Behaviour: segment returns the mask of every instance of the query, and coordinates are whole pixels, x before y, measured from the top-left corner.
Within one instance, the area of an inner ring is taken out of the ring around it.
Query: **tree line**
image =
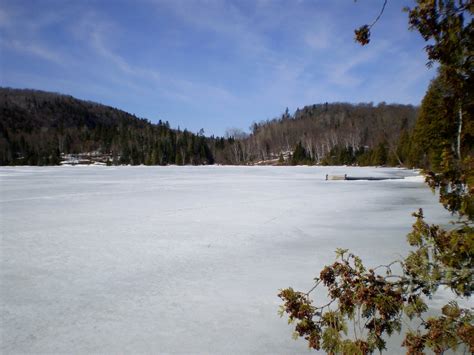
[[[64,155],[97,152],[106,155],[108,164],[154,165],[251,164],[266,163],[284,165],[316,164],[329,165],[370,165],[435,167],[440,164],[440,152],[456,128],[455,122],[447,123],[442,119],[449,94],[441,73],[431,84],[420,108],[411,105],[359,103],[325,103],[306,106],[290,114],[288,108],[280,117],[251,124],[250,134],[238,129],[229,129],[223,137],[205,137],[203,130],[195,134],[187,130],[172,129],[167,121],[150,122],[118,109],[64,95],[34,90],[24,90],[0,88],[0,165],[58,165]],[[462,135],[464,152],[472,151],[473,129],[470,120],[466,120]]]
[[[414,125],[418,109],[410,105],[366,104],[328,103],[303,107],[292,114],[286,110],[281,117],[252,124],[250,135],[239,129],[229,129],[223,137],[205,137],[203,130],[195,134],[186,130],[172,129],[167,121],[151,122],[115,108],[59,94],[34,90],[22,90],[0,87],[0,165],[57,165],[65,155],[95,152],[107,155],[109,164],[157,165],[245,164],[255,164],[263,161],[289,165],[306,164],[325,164],[398,165],[403,163],[402,150],[398,148],[399,142]]]
[[[458,94],[454,92],[450,83],[450,76],[445,67],[441,67],[436,77],[431,81],[420,107],[381,103],[376,106],[369,104],[328,103],[316,105],[306,106],[292,114],[287,110],[278,118],[253,124],[249,136],[237,130],[238,139],[229,143],[226,150],[229,163],[255,162],[273,160],[282,165],[317,164],[328,165],[394,166],[414,167],[437,171],[441,170],[444,151],[456,151],[459,156],[471,156],[474,150],[474,124],[471,116],[474,111],[474,100],[467,94],[462,111],[463,117],[462,129],[459,131],[458,113],[459,109]],[[468,82],[464,87],[465,94],[472,91],[472,83]]]
[[[91,102],[79,100],[69,96],[34,90],[21,90],[2,88],[0,92],[0,165],[58,165],[63,154],[77,154],[87,152],[98,152],[109,155],[109,164],[156,165],[214,164],[214,158],[203,132],[196,134],[188,131],[171,129],[168,122],[159,121],[155,124],[120,110]]]

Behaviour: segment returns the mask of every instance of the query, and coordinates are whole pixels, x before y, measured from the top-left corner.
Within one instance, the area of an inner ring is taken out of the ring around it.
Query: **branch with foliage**
[[[439,146],[427,145],[429,156],[414,159],[415,164],[423,161],[427,182],[433,190],[439,192],[440,201],[447,210],[458,217],[449,230],[436,225],[426,224],[422,209],[413,214],[416,220],[407,238],[412,249],[405,259],[367,270],[360,259],[345,249],[338,249],[336,261],[323,269],[315,280],[315,286],[307,293],[295,291],[291,288],[280,290],[279,296],[283,301],[280,314],[288,313],[289,323],[295,323],[295,338],[304,337],[312,349],[322,349],[329,353],[365,354],[386,348],[384,337],[405,329],[403,344],[409,354],[422,354],[425,349],[430,349],[439,355],[450,348],[455,351],[461,347],[474,354],[474,315],[471,309],[462,309],[456,301],[457,297],[470,297],[474,291],[474,197],[474,168],[472,136],[473,78],[473,20],[474,6],[471,0],[417,0],[414,8],[408,9],[410,29],[417,29],[426,41],[433,41],[425,47],[430,65],[437,61],[441,66],[439,77],[427,93],[412,138],[416,140],[429,140],[426,134],[444,126],[443,135],[439,135]],[[439,315],[427,317],[428,304],[426,299],[432,297],[440,287],[449,288],[454,298],[440,309]],[[382,10],[372,25],[362,26],[356,33],[356,40],[363,45],[370,43],[370,29],[384,11],[386,0]],[[323,306],[317,306],[309,295],[320,286],[327,288],[327,299],[322,300]],[[441,109],[430,109],[435,105]]]
[[[382,7],[378,15],[373,22],[369,25],[367,24],[360,27],[354,31],[355,33],[355,40],[361,44],[361,45],[365,45],[369,43],[370,41],[371,30],[374,25],[379,21],[384,11],[387,4],[388,0],[384,0]]]
[[[384,335],[390,335],[401,330],[403,322],[408,329],[403,344],[411,354],[419,353],[426,347],[440,354],[447,349],[456,349],[463,343],[470,351],[474,351],[474,315],[470,310],[460,308],[454,300],[450,302],[442,308],[442,316],[425,318],[424,314],[428,309],[425,298],[433,295],[440,286],[447,286],[457,295],[468,297],[474,292],[474,229],[465,222],[460,228],[447,231],[435,225],[428,225],[424,220],[423,212],[420,210],[413,215],[417,218],[412,231],[408,236],[408,242],[414,249],[404,261],[396,261],[367,271],[360,258],[343,249],[338,249],[336,261],[322,270],[312,290],[306,293],[295,291],[291,288],[281,290],[279,296],[284,302],[280,311],[281,315],[288,313],[290,323],[296,322],[295,337],[303,337],[308,341],[309,347],[317,350],[322,349],[329,353],[355,353],[365,354],[385,349]],[[329,301],[324,300],[324,306],[315,306],[310,294],[318,287],[326,287]],[[393,269],[396,264],[402,272],[394,275]],[[418,322],[407,322],[416,318]]]

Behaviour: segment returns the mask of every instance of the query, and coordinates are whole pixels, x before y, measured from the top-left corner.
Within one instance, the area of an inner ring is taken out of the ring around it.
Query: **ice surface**
[[[363,258],[367,265],[376,265],[407,254],[405,237],[413,221],[411,213],[420,207],[424,208],[428,221],[446,222],[451,218],[415,172],[401,169],[334,167],[75,167],[5,167],[0,169],[0,206],[1,260],[0,268],[1,334],[0,353],[37,352],[112,353],[135,352],[250,353],[309,353],[305,342],[291,340],[292,327],[278,316],[278,289],[290,286],[302,290],[311,288],[313,279],[324,265],[333,261],[336,247],[348,248]],[[345,174],[352,176],[412,177],[404,180],[362,181],[325,181],[325,174]],[[402,353],[397,342],[391,351]]]

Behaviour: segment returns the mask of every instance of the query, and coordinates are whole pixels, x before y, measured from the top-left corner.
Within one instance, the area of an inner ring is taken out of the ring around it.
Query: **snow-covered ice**
[[[399,169],[335,167],[62,167],[0,167],[0,218],[1,248],[0,277],[1,353],[59,352],[78,353],[170,352],[203,353],[307,353],[305,341],[291,339],[292,328],[278,316],[278,289],[290,286],[304,291],[312,287],[312,280],[323,266],[334,260],[334,250],[339,247],[348,248],[362,257],[366,264],[375,266],[406,254],[408,249],[405,237],[413,221],[412,213],[422,206],[428,221],[448,223],[450,217],[415,172]],[[411,177],[403,180],[365,181],[325,181],[325,174],[345,174],[352,176],[376,176]]]

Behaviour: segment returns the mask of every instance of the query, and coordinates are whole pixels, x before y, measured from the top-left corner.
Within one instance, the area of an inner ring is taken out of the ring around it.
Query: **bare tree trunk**
[[[460,104],[458,113],[459,121],[458,127],[457,142],[457,154],[459,161],[461,158],[461,140],[462,122],[463,117],[462,110],[462,104],[461,106]]]
[[[185,151],[182,147],[181,151],[182,157],[182,165],[185,165],[186,158],[185,155]]]
[[[395,156],[400,166],[403,166],[403,162],[401,160],[398,154],[397,153],[396,147],[394,148],[391,146],[389,146],[389,151],[391,151]]]

